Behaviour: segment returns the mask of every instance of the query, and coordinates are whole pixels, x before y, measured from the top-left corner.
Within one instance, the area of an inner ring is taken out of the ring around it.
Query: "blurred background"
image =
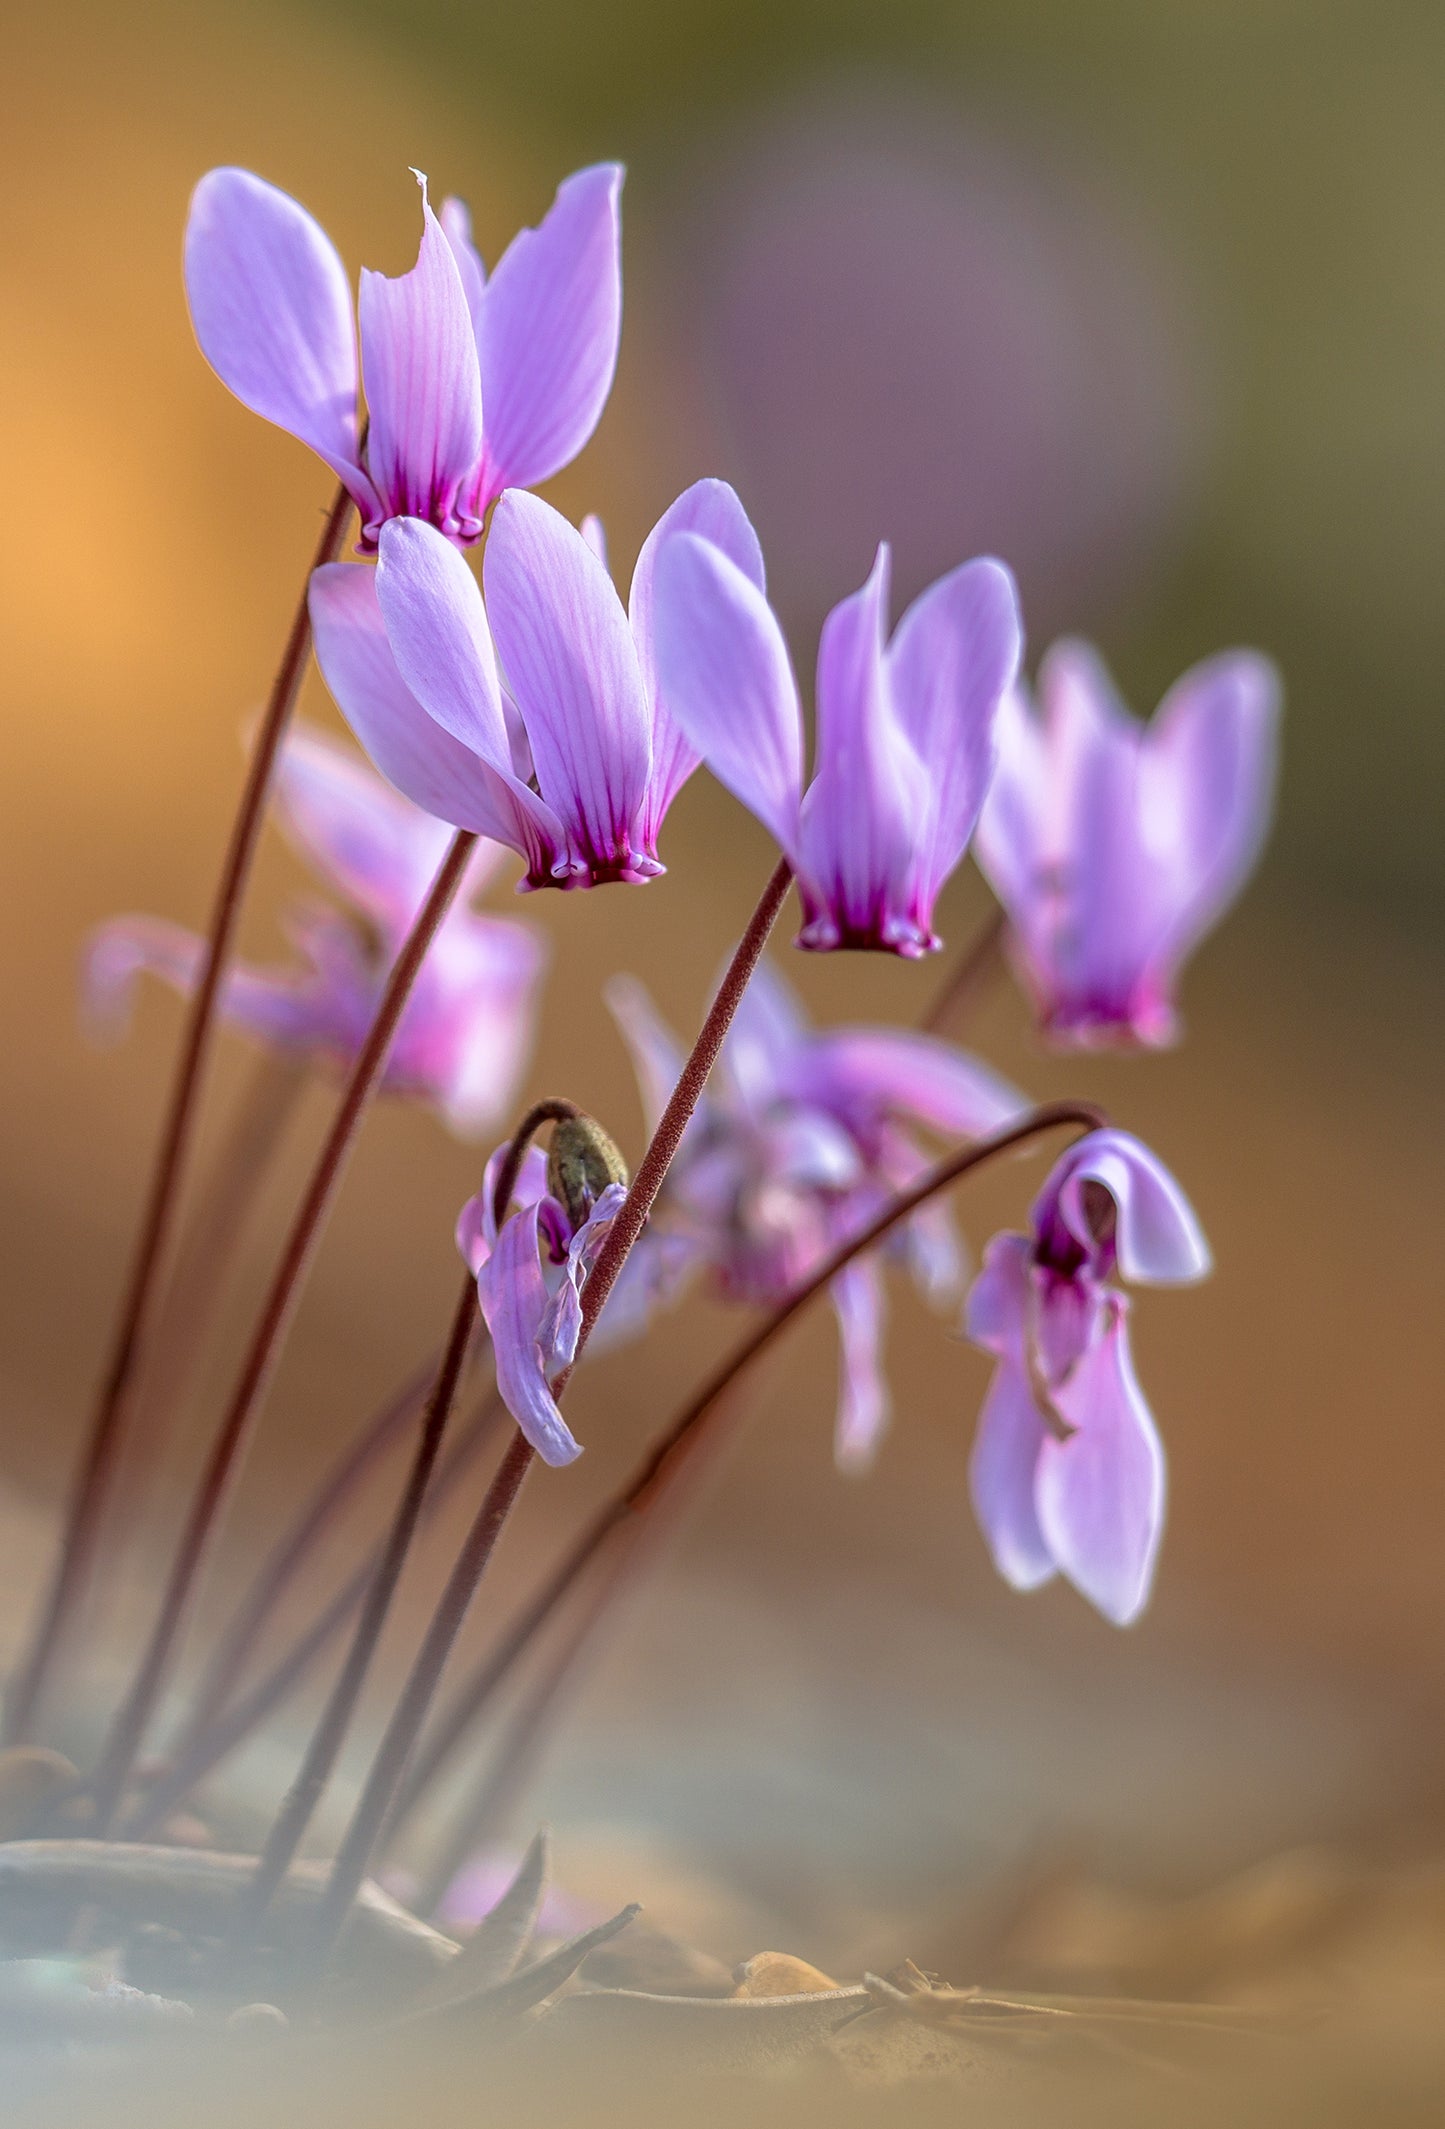
[[[1277,835],[1249,899],[1189,972],[1184,1047],[1148,1061],[1049,1059],[1006,985],[979,1015],[978,1046],[1030,1090],[1096,1095],[1160,1149],[1193,1193],[1220,1265],[1208,1288],[1139,1302],[1138,1359],[1171,1453],[1172,1516],[1154,1608],[1120,1636],[1062,1587],[1023,1599],[996,1583],[970,1518],[964,1467],[986,1367],[899,1288],[889,1352],[899,1410],[877,1473],[860,1484],[831,1469],[832,1328],[809,1323],[760,1381],[747,1430],[615,1636],[554,1746],[530,1811],[557,1827],[563,1875],[736,1959],[770,1936],[821,1962],[959,1952],[969,1900],[1063,1862],[1138,1886],[1185,1890],[1290,1845],[1328,1839],[1374,1853],[1434,1842],[1445,1779],[1445,1434],[1439,1423],[1441,1132],[1445,550],[1445,16],[1427,5],[1291,0],[976,0],[618,1],[61,4],[7,21],[0,336],[8,479],[0,951],[8,1015],[0,1066],[0,1427],[6,1651],[15,1647],[86,1413],[154,1140],[179,1014],[156,988],[120,1049],[88,1047],[76,1013],[76,957],[90,927],[120,909],[202,922],[241,768],[240,737],[268,682],[330,486],[321,466],[228,398],[191,343],[178,266],[188,189],[213,163],[244,162],[305,200],[355,265],[402,271],[417,242],[412,163],[469,200],[489,260],[582,161],[626,159],[626,319],[619,387],[595,443],[554,490],[560,508],[604,513],[620,570],[668,499],[700,473],[726,473],[752,509],[799,652],[888,535],[905,597],[964,554],[993,549],[1019,573],[1034,656],[1061,630],[1094,636],[1141,713],[1192,660],[1235,641],[1267,648],[1287,678],[1287,762]],[[442,1332],[457,1283],[450,1227],[480,1162],[427,1115],[392,1105],[373,1116],[276,1386],[206,1613],[214,1626],[258,1544],[353,1424]],[[530,1091],[564,1091],[607,1119],[635,1156],[642,1124],[599,976],[628,967],[686,1029],[772,862],[761,830],[699,777],[668,824],[669,878],[645,892],[529,900],[555,957]],[[732,1326],[695,1300],[647,1344],[589,1366],[573,1419],[588,1455],[533,1483],[487,1602],[499,1606],[618,1475]],[[101,1719],[161,1559],[166,1508],[195,1462],[328,1090],[312,1090],[245,1255],[226,1333],[93,1641],[75,1739]],[[807,962],[778,948],[819,1018],[917,1018],[939,971],[858,959]],[[233,1776],[258,1812],[281,1790],[302,1728],[294,1713]],[[975,1244],[1022,1215],[1032,1174],[994,1177],[960,1208]],[[251,949],[276,952],[276,911],[301,874],[273,842],[246,927]],[[956,948],[987,914],[982,883],[960,875],[940,920]],[[390,1672],[447,1558],[439,1537],[410,1587]],[[251,1064],[228,1039],[209,1117],[213,1139]],[[314,678],[306,712],[335,720]]]

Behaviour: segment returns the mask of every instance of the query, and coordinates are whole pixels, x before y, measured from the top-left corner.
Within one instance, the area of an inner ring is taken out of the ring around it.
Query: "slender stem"
[[[958,1024],[967,1017],[989,985],[1001,962],[1007,919],[1002,907],[997,907],[981,928],[943,984],[919,1025],[923,1032],[941,1035],[953,1030],[956,1036]]]
[[[282,1804],[239,1905],[233,1954],[252,1949],[270,1899],[287,1873],[334,1770],[372,1664],[413,1541],[472,1338],[478,1312],[476,1280],[465,1275],[441,1363],[428,1404],[407,1480],[372,1577],[347,1656],[303,1759],[298,1775]]]
[[[121,1830],[126,1838],[141,1840],[151,1837],[189,1793],[267,1719],[302,1682],[363,1603],[379,1557],[379,1548],[358,1566],[281,1657],[245,1695],[223,1706],[147,1791]],[[494,1389],[478,1412],[456,1434],[424,1502],[421,1524],[428,1527],[490,1444],[506,1410]]]
[[[111,1825],[167,1677],[258,1412],[365,1110],[382,1072],[410,991],[432,940],[459,889],[478,836],[458,830],[391,973],[370,1030],[350,1074],[343,1097],[291,1229],[232,1398],[199,1483],[149,1641],[132,1686],[116,1716],[91,1783],[95,1833],[102,1836]]]
[[[951,1155],[925,1172],[919,1182],[891,1201],[870,1224],[834,1251],[721,1361],[645,1456],[627,1483],[593,1517],[493,1651],[467,1680],[440,1727],[417,1758],[390,1822],[393,1832],[413,1813],[422,1795],[450,1760],[462,1738],[620,1524],[646,1513],[654,1496],[698,1441],[705,1420],[735,1380],[772,1344],[791,1320],[857,1257],[870,1250],[925,1203],[973,1171],[1050,1130],[1076,1124],[1089,1131],[1106,1127],[1105,1114],[1089,1103],[1059,1102],[1038,1107],[1014,1124]]]
[[[25,1658],[6,1697],[1,1745],[14,1745],[32,1738],[61,1660],[67,1652],[76,1613],[88,1589],[106,1511],[126,1441],[131,1393],[158,1293],[157,1278],[170,1237],[198,1110],[198,1100],[214,1039],[219,996],[262,826],[277,757],[301,685],[310,645],[309,613],[303,588],[254,747],[218,885],[199,980],[190,1005],[160,1141],[113,1340],[71,1500],[52,1582]],[[351,506],[345,488],[339,488],[328,512],[310,569],[329,563],[339,553]]]
[[[199,1354],[203,1351],[269,1163],[292,1121],[310,1074],[305,1059],[269,1051],[261,1053],[209,1177],[200,1189],[196,1212],[177,1244],[175,1269],[158,1310],[149,1365],[141,1370],[126,1461],[116,1488],[114,1522],[122,1527],[129,1520],[128,1507],[148,1500],[151,1477]]]

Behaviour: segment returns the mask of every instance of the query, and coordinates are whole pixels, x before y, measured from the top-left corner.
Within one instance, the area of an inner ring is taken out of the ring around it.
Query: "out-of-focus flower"
[[[1139,1616],[1148,1599],[1164,1519],[1165,1467],[1162,1445],[1133,1371],[1127,1332],[1128,1298],[1107,1283],[1114,1273],[1130,1283],[1167,1284],[1197,1281],[1210,1270],[1209,1248],[1178,1183],[1147,1148],[1126,1133],[1102,1129],[1079,1140],[1054,1167],[1031,1211],[1031,1235],[1004,1234],[992,1240],[967,1302],[966,1334],[999,1361],[981,1415],[969,1473],[975,1509],[1000,1573],[1016,1588],[1031,1589],[1062,1573],[1109,1619],[1122,1626]]]
[[[551,1382],[574,1359],[581,1325],[581,1290],[627,1191],[624,1181],[609,1182],[598,1193],[567,1191],[571,1206],[551,1188],[556,1178],[539,1147],[528,1147],[514,1189],[511,1209],[498,1227],[494,1204],[496,1180],[509,1148],[499,1148],[488,1163],[481,1192],[464,1206],[457,1225],[457,1246],[477,1280],[479,1302],[492,1339],[498,1390],[518,1426],[544,1462],[555,1467],[569,1463],[582,1453],[552,1394]]]
[[[439,1926],[463,1936],[470,1934],[496,1907],[515,1880],[522,1858],[521,1850],[489,1845],[471,1858],[457,1873],[437,1903],[435,1919]],[[536,1934],[543,1938],[569,1938],[607,1918],[605,1908],[549,1883],[544,1890],[536,1924]],[[417,1888],[399,1883],[393,1888],[396,1897],[407,1900]]]
[[[614,1338],[701,1270],[731,1302],[774,1305],[920,1175],[929,1159],[910,1127],[921,1125],[954,1138],[984,1135],[1027,1107],[1021,1096],[973,1059],[935,1037],[898,1029],[852,1026],[813,1030],[783,979],[763,963],[746,991],[706,1093],[684,1136],[653,1218],[628,1259],[601,1321]],[[880,1363],[886,1300],[880,1261],[871,1254],[852,1263],[829,1288],[841,1339],[842,1371],[835,1440],[840,1467],[866,1468],[888,1421],[889,1394]],[[633,1055],[651,1126],[677,1079],[683,1055],[639,984],[619,978],[608,988],[609,1003]],[[882,1252],[909,1270],[922,1291],[938,1304],[957,1299],[962,1271],[959,1246],[946,1209],[930,1205],[900,1227]]]
[[[745,582],[760,586],[763,567],[755,536],[733,491],[720,481],[702,481],[678,498],[643,545],[625,611],[599,552],[600,527],[583,534],[539,498],[511,490],[495,507],[485,553],[486,602],[465,560],[430,526],[416,519],[394,519],[382,531],[377,568],[338,563],[315,572],[310,593],[318,658],[333,694],[383,775],[438,817],[508,844],[527,860],[524,887],[586,888],[613,881],[642,883],[663,871],[655,849],[662,817],[698,759],[672,718],[658,685],[654,649],[654,572],[672,533],[700,528]]]
[[[1147,727],[1122,706],[1097,655],[1084,643],[1065,641],[1052,648],[1039,670],[1040,716],[1019,689],[1010,694],[998,722],[998,761],[975,839],[978,860],[1006,909],[1014,960],[1049,1037],[1070,1046],[1166,1045],[1178,1035],[1174,990],[1180,965],[1239,892],[1257,859],[1271,818],[1279,715],[1279,678],[1269,661],[1248,650],[1222,653],[1192,668],[1172,687]]]
[[[695,751],[772,833],[795,870],[806,919],[798,943],[810,949],[871,948],[916,957],[940,945],[931,927],[936,893],[963,857],[989,783],[999,702],[1016,675],[1022,634],[1013,579],[1000,562],[982,558],[959,567],[922,593],[887,640],[889,550],[881,546],[866,585],[831,612],[820,637],[816,693],[816,770],[804,791],[802,711],[785,640],[761,587],[705,537],[681,532],[667,542],[658,559],[656,632],[659,669],[672,713]]]
[[[350,752],[318,734],[294,731],[285,744],[277,778],[278,818],[290,840],[349,905],[348,913],[308,906],[294,915],[288,928],[307,966],[274,970],[234,965],[223,981],[221,1010],[229,1022],[267,1044],[344,1067],[354,1057],[371,1025],[386,975],[434,879],[449,840],[445,826],[400,798]],[[531,1045],[544,949],[529,925],[476,914],[468,905],[490,880],[503,854],[496,844],[483,843],[473,857],[461,897],[438,932],[409,998],[383,1077],[385,1090],[428,1100],[459,1135],[475,1136],[509,1109]],[[86,952],[85,991],[90,1009],[102,1024],[123,1008],[137,973],[148,970],[188,993],[205,956],[203,941],[183,928],[152,917],[125,917],[101,926]]]
[[[540,226],[517,235],[488,281],[461,202],[446,200],[439,220],[423,197],[423,235],[416,268],[396,279],[363,269],[360,286],[360,371],[369,417],[364,444],[358,419],[358,343],[348,279],[340,258],[320,226],[290,197],[242,168],[213,169],[195,189],[186,235],[185,275],[192,320],[201,350],[243,404],[307,443],[343,481],[362,518],[362,551],[374,551],[382,525],[393,516],[420,516],[462,545],[479,538],[487,505],[508,486],[532,487],[564,468],[589,440],[605,404],[615,371],[621,312],[619,229],[620,166],[602,163],[565,179]]]

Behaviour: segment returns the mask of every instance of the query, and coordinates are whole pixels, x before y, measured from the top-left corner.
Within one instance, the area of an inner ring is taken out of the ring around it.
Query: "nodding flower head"
[[[423,234],[416,266],[395,280],[364,269],[359,287],[360,344],[346,270],[326,234],[295,200],[242,168],[218,168],[202,179],[193,196],[185,243],[185,277],[193,325],[205,358],[242,403],[308,444],[342,480],[362,516],[361,550],[375,551],[382,526],[393,516],[419,516],[461,546],[480,537],[487,507],[507,486],[533,487],[567,466],[591,436],[608,397],[616,364],[621,312],[619,225],[620,166],[603,163],[564,180],[540,226],[517,235],[488,280],[462,203],[448,199],[436,217],[422,188]],[[367,429],[358,415],[358,378],[366,389]]]
[[[440,818],[508,844],[526,860],[525,887],[585,888],[613,882],[644,883],[664,871],[655,849],[661,819],[698,760],[672,718],[654,658],[654,573],[659,552],[677,528],[699,526],[760,579],[757,540],[731,488],[703,480],[678,498],[642,547],[625,610],[601,556],[596,528],[587,536],[540,499],[513,489],[493,512],[483,564],[486,600],[465,560],[433,527],[413,518],[394,519],[381,530],[378,567],[334,563],[313,574],[310,599],[319,662],[334,696],[379,769],[407,795]]]
[[[304,906],[288,924],[306,967],[274,970],[236,964],[223,979],[220,1011],[231,1024],[270,1047],[345,1069],[356,1055],[371,1025],[390,966],[405,939],[446,852],[445,826],[396,795],[348,749],[314,732],[297,730],[285,742],[277,777],[277,819],[291,841],[341,899],[343,910]],[[440,928],[409,997],[381,1080],[383,1091],[427,1100],[462,1137],[488,1130],[509,1109],[532,1042],[544,950],[532,926],[476,913],[470,904],[492,878],[504,854],[494,842],[477,847],[462,894]],[[149,971],[188,993],[197,982],[206,949],[198,936],[157,918],[122,917],[99,928],[87,950],[85,986],[88,1008],[102,1025],[122,1008],[137,974]]]
[[[1062,1572],[1108,1619],[1123,1626],[1137,1617],[1148,1601],[1165,1515],[1165,1468],[1163,1448],[1133,1371],[1127,1331],[1128,1300],[1109,1280],[1168,1285],[1199,1280],[1211,1269],[1207,1243],[1177,1182],[1149,1150],[1123,1131],[1099,1130],[1076,1142],[1053,1169],[1032,1210],[1029,1235],[1005,1234],[991,1242],[967,1303],[966,1334],[999,1361],[979,1421],[970,1474],[975,1509],[999,1571],[1015,1588],[1033,1588]]]
[[[683,1139],[648,1227],[631,1253],[608,1304],[614,1337],[701,1272],[727,1300],[772,1307],[921,1174],[929,1162],[916,1127],[956,1137],[982,1135],[1023,1110],[1024,1099],[974,1060],[937,1038],[898,1029],[850,1026],[815,1031],[782,978],[764,962],[745,993],[709,1087]],[[854,1261],[829,1287],[841,1340],[842,1368],[835,1440],[839,1465],[859,1470],[869,1464],[888,1421],[889,1396],[881,1362],[886,1306],[881,1264],[871,1256]],[[683,1059],[640,984],[621,978],[609,987],[609,1003],[633,1054],[650,1122],[661,1112]],[[957,1300],[962,1272],[958,1242],[945,1208],[928,1205],[897,1230],[887,1252],[933,1301]]]
[[[1257,860],[1271,817],[1279,711],[1279,679],[1269,662],[1251,651],[1227,651],[1191,669],[1173,686],[1147,727],[1134,720],[1118,700],[1102,663],[1087,645],[1067,641],[1052,648],[1040,667],[1037,712],[1019,688],[1009,697],[999,721],[999,757],[976,837],[976,855],[1009,916],[1010,950],[1049,1039],[1063,1046],[1166,1045],[1179,1032],[1174,993],[1182,962],[1237,895]]]
[[[990,776],[998,705],[1016,674],[1022,636],[1013,580],[1001,563],[983,558],[957,568],[920,595],[888,637],[889,557],[884,546],[864,587],[833,610],[822,629],[817,664],[815,774],[804,789],[802,710],[782,630],[758,583],[704,536],[678,532],[659,556],[656,623],[659,665],[673,715],[698,755],[771,832],[796,873],[805,919],[798,943],[809,949],[865,948],[916,957],[939,947],[932,917],[937,894],[968,846]]]
[[[551,1157],[534,1145],[528,1148],[502,1221],[496,1220],[495,1191],[502,1166],[511,1153],[510,1143],[495,1152],[488,1164],[481,1192],[464,1206],[457,1225],[457,1246],[476,1278],[481,1309],[492,1338],[498,1389],[517,1424],[543,1461],[555,1466],[572,1462],[582,1451],[564,1420],[551,1388],[556,1376],[574,1360],[581,1326],[581,1294],[587,1277],[626,1194],[626,1171],[614,1144],[588,1117],[555,1126]]]

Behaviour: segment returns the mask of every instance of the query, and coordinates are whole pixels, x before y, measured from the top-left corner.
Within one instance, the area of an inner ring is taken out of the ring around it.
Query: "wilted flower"
[[[1255,864],[1271,817],[1279,708],[1278,674],[1266,659],[1250,651],[1225,652],[1194,667],[1173,686],[1148,726],[1139,725],[1121,704],[1098,656],[1084,643],[1064,641],[1048,653],[1039,671],[1040,718],[1019,689],[1007,701],[998,723],[999,757],[975,841],[978,860],[1007,911],[1014,958],[1048,1035],[1069,1045],[1167,1044],[1177,1036],[1174,984],[1183,960],[1233,900]]]
[[[566,466],[590,438],[611,389],[620,332],[619,165],[602,163],[565,179],[541,225],[516,236],[488,281],[461,202],[444,201],[440,221],[430,210],[422,177],[424,229],[416,268],[396,279],[363,269],[360,286],[360,367],[369,424],[363,444],[359,425],[357,335],[347,274],[326,233],[292,198],[241,168],[213,169],[196,187],[186,234],[185,273],[193,326],[206,359],[243,403],[309,445],[343,481],[362,518],[362,550],[374,550],[382,525],[392,516],[420,516],[461,545],[479,538],[488,504],[508,486],[535,486]]]
[[[505,842],[527,860],[524,887],[581,888],[612,881],[643,882],[662,872],[655,841],[666,808],[697,762],[659,695],[653,652],[653,576],[659,551],[676,529],[699,526],[759,582],[762,565],[754,533],[731,488],[706,480],[685,491],[660,521],[641,551],[626,612],[599,553],[596,528],[589,538],[538,498],[513,490],[495,508],[485,551],[486,602],[466,562],[433,528],[415,519],[395,519],[382,529],[376,571],[354,564],[332,564],[312,576],[311,607],[319,662],[335,698],[383,774],[437,817]]]
[[[705,537],[679,532],[658,558],[656,627],[659,667],[673,714],[696,752],[773,834],[795,871],[806,919],[798,944],[817,950],[870,947],[916,957],[939,946],[931,925],[937,892],[964,855],[990,778],[998,703],[1016,674],[1021,638],[1015,586],[1003,564],[983,558],[959,567],[920,595],[887,640],[889,558],[882,546],[865,586],[829,614],[818,645],[816,775],[804,791],[802,711],[786,643],[761,587]]]
[[[974,1507],[1000,1573],[1017,1588],[1033,1588],[1062,1572],[1109,1620],[1130,1624],[1147,1602],[1164,1518],[1165,1468],[1162,1446],[1133,1371],[1127,1332],[1128,1298],[1107,1283],[1114,1272],[1130,1283],[1165,1284],[1197,1281],[1211,1269],[1207,1243],[1176,1180],[1138,1139],[1110,1128],[1078,1140],[1054,1167],[1031,1212],[1031,1235],[1004,1234],[992,1240],[967,1302],[966,1334],[1000,1360],[981,1413],[970,1473]]]
[[[626,1192],[625,1181],[610,1181],[596,1193],[567,1191],[572,1206],[551,1191],[548,1160],[536,1145],[527,1148],[513,1193],[513,1208],[497,1226],[494,1202],[496,1181],[509,1147],[500,1148],[488,1163],[481,1192],[464,1206],[457,1225],[457,1246],[477,1279],[479,1303],[492,1338],[498,1390],[519,1428],[543,1460],[554,1467],[570,1463],[582,1450],[567,1426],[550,1388],[554,1378],[575,1356],[581,1324],[581,1290]]]
[[[857,1026],[812,1030],[788,986],[765,962],[749,984],[705,1095],[682,1141],[651,1223],[627,1261],[601,1321],[614,1337],[701,1269],[727,1300],[767,1306],[776,1303],[922,1173],[929,1159],[910,1129],[919,1124],[952,1137],[984,1135],[1023,1110],[1023,1097],[971,1058],[935,1037],[899,1029]],[[886,1299],[878,1256],[857,1258],[829,1287],[843,1350],[835,1451],[842,1467],[867,1465],[887,1423],[890,1399],[880,1363]],[[609,1002],[633,1054],[650,1123],[661,1113],[683,1058],[640,985],[625,978],[610,985]],[[955,1298],[961,1276],[959,1249],[947,1211],[939,1204],[916,1213],[884,1248],[935,1302]]]
[[[344,1067],[355,1056],[371,1025],[385,978],[440,867],[449,838],[445,826],[397,796],[351,752],[316,733],[295,732],[286,740],[277,775],[278,819],[292,842],[351,907],[347,913],[307,906],[293,916],[288,930],[309,966],[299,970],[233,966],[223,980],[221,1011],[232,1024],[272,1046]],[[381,1082],[386,1090],[430,1100],[454,1130],[471,1137],[508,1109],[530,1048],[543,948],[530,926],[476,914],[467,906],[492,877],[503,854],[495,843],[482,843],[472,861],[461,897],[438,931],[407,1003]],[[189,931],[159,919],[127,916],[100,927],[88,949],[84,984],[90,1008],[102,1019],[113,1016],[143,969],[189,992],[204,960],[204,942]]]

